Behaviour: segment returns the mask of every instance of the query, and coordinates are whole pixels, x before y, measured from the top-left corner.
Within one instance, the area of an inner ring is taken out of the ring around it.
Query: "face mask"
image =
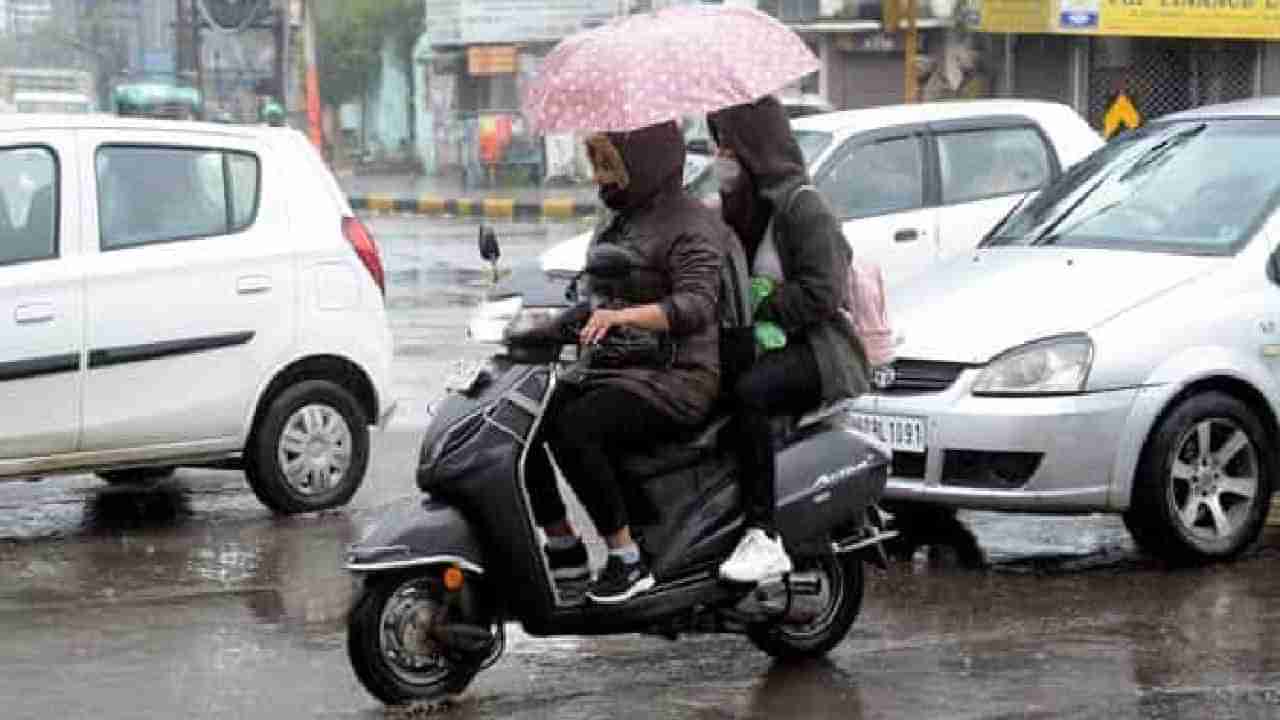
[[[721,192],[725,194],[731,194],[737,190],[741,184],[744,171],[742,166],[736,159],[724,157],[716,157],[714,162],[713,170],[719,182]]]

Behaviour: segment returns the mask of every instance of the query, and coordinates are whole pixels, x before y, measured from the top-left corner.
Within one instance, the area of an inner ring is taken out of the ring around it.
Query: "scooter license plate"
[[[878,437],[889,445],[894,452],[924,453],[926,449],[925,432],[925,422],[920,418],[853,413],[849,417],[850,422],[858,429]]]

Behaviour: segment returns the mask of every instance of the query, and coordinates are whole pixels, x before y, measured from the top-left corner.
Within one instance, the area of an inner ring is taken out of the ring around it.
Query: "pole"
[[[277,20],[279,24],[278,41],[278,70],[277,79],[279,96],[277,100],[284,109],[287,117],[289,107],[290,47],[290,31],[291,17],[289,0],[282,0]]]
[[[917,101],[918,91],[917,51],[918,45],[917,0],[906,0],[906,28],[903,34],[904,40],[904,102],[913,103]]]
[[[305,2],[303,6],[304,22],[303,26],[306,62],[305,89],[308,124],[308,134],[313,144],[323,153],[324,147],[318,73],[316,62],[316,40],[314,22],[314,2]]]
[[[187,60],[188,56],[186,49],[187,45],[185,31],[185,14],[183,10],[183,0],[175,0],[175,18],[174,22],[175,34],[175,50],[174,67],[176,77],[180,78],[188,66]]]

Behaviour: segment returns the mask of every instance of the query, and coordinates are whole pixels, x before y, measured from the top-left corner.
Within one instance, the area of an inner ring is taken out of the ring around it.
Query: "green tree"
[[[317,4],[317,61],[322,99],[326,104],[337,105],[355,98],[363,98],[379,77],[383,43],[389,39],[395,41],[396,57],[407,66],[411,66],[412,47],[424,28],[424,3],[420,0],[346,0],[325,4]]]

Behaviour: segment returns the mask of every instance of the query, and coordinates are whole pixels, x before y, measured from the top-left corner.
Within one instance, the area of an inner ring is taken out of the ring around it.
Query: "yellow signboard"
[[[1280,0],[981,0],[979,26],[982,31],[996,33],[1052,33],[1120,36],[1280,40]]]

